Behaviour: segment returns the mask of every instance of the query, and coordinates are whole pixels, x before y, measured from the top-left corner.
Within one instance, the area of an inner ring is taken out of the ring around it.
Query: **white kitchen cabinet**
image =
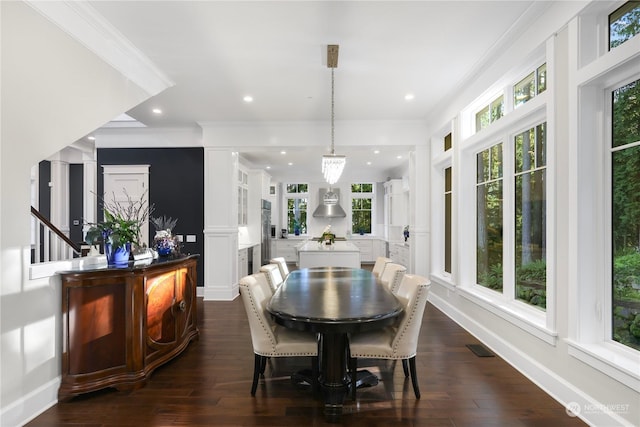
[[[238,279],[243,278],[249,274],[248,257],[248,248],[243,248],[238,250]]]
[[[248,223],[248,194],[249,190],[248,179],[248,173],[242,169],[238,169],[238,226],[246,226]]]
[[[284,257],[286,261],[294,263],[298,261],[297,247],[305,242],[303,240],[291,239],[276,239],[275,242],[275,254],[272,254],[272,257]]]
[[[386,209],[388,225],[393,226],[403,226],[408,225],[408,191],[405,191],[402,179],[393,179],[384,183]]]
[[[348,241],[359,247],[360,253],[360,259],[362,263],[370,263],[375,262],[374,250],[373,249],[374,243],[374,239],[353,239]]]
[[[373,242],[373,256],[374,262],[379,257],[388,257],[388,245],[386,241],[381,239],[375,239]]]
[[[410,249],[407,245],[400,243],[389,243],[389,256],[394,262],[402,265],[406,267],[408,271],[411,271],[410,260]]]

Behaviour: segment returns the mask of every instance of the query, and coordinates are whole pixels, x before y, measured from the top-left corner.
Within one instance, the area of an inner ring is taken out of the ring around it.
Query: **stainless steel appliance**
[[[262,202],[262,208],[261,223],[262,227],[261,236],[261,265],[267,264],[271,258],[271,202],[263,199]]]

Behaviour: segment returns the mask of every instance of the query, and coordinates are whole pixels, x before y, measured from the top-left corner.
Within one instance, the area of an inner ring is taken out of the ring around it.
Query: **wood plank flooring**
[[[200,338],[190,344],[183,354],[154,372],[145,387],[132,391],[105,390],[77,397],[68,402],[57,404],[26,425],[32,427],[227,426],[328,426],[324,419],[322,401],[313,397],[310,389],[292,384],[289,375],[299,369],[309,367],[308,359],[271,359],[254,398],[250,394],[254,358],[246,315],[241,299],[230,302],[198,301]],[[359,367],[367,366],[382,379],[377,386],[358,390],[356,402],[346,399],[341,425],[353,426],[584,426],[583,422],[566,414],[564,407],[498,357],[478,357],[465,345],[479,342],[434,307],[428,304],[423,320],[417,358],[418,375],[422,398],[416,401],[409,379],[405,379],[401,364],[360,360]]]

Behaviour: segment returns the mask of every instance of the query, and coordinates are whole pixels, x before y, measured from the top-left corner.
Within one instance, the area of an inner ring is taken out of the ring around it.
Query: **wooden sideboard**
[[[109,267],[59,272],[62,280],[62,377],[57,399],[63,401],[80,394],[110,387],[120,390],[129,390],[143,386],[154,369],[180,354],[198,334],[196,296],[197,274],[196,270],[198,254],[171,259],[158,259],[147,265],[130,264],[124,268]]]

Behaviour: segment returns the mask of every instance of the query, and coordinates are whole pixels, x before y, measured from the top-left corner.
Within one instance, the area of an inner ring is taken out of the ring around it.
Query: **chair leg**
[[[351,383],[350,385],[351,389],[352,399],[355,403],[356,399],[357,379],[357,358],[351,357],[349,359],[349,367],[351,375]]]
[[[314,394],[316,394],[319,390],[319,357],[312,357],[312,385],[311,383],[313,395]]]
[[[252,386],[251,391],[251,395],[254,396],[256,392],[258,381],[259,376],[261,372],[261,370],[263,366],[264,358],[258,354],[254,354],[254,370]]]
[[[411,378],[414,391],[414,392],[416,399],[420,399],[421,396],[418,384],[416,369],[416,360],[415,362],[416,357],[414,356],[409,359],[409,365],[411,373]]]
[[[409,375],[409,371],[408,366],[407,359],[402,359],[402,364],[405,377],[408,377]]]
[[[264,356],[261,356],[260,374],[264,374],[266,367],[267,360],[268,358]]]

